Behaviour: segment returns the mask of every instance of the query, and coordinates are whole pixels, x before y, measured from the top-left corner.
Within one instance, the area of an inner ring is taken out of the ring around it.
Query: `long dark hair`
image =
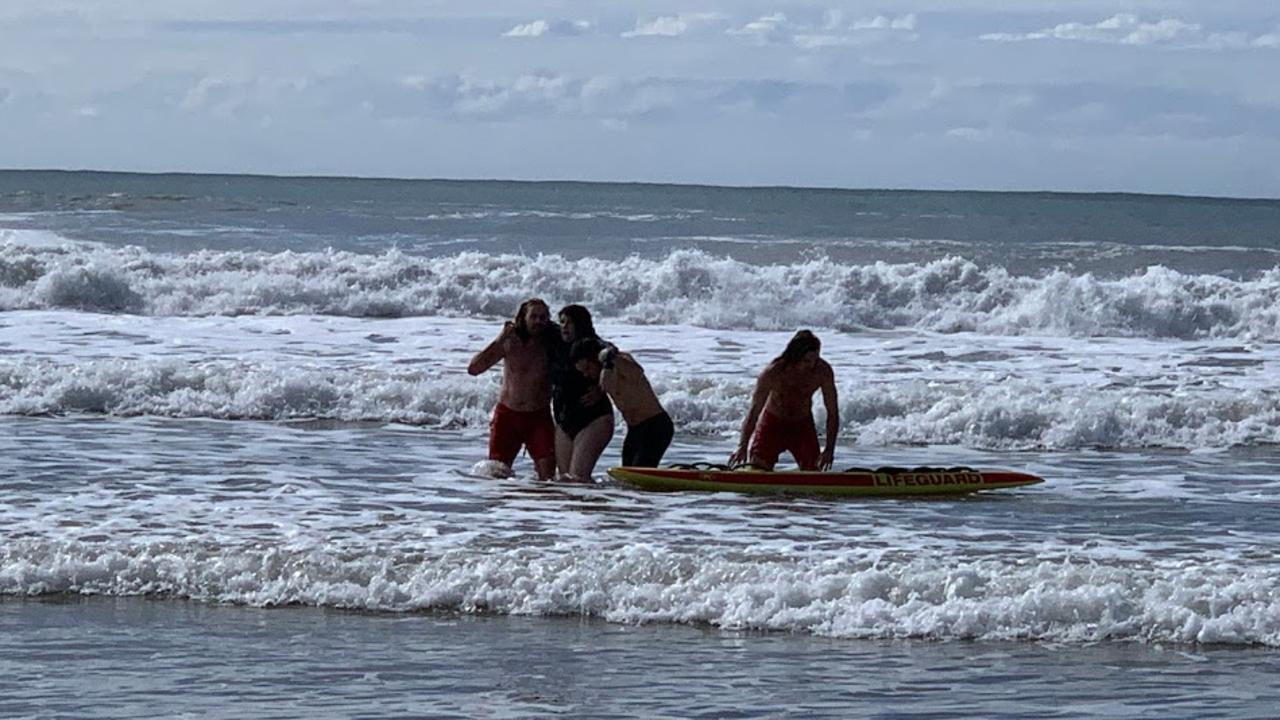
[[[801,359],[809,352],[820,351],[821,341],[809,330],[803,329],[796,332],[782,353],[773,361],[784,367],[790,366]]]
[[[567,316],[573,325],[575,336],[574,341],[590,338],[598,338],[590,313],[584,306],[576,304],[570,304],[561,309],[556,317]]]

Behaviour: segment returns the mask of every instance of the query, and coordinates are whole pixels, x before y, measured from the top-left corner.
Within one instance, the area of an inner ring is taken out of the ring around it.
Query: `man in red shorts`
[[[748,461],[763,469],[772,470],[783,450],[791,452],[801,470],[827,470],[832,466],[835,442],[839,427],[839,417],[834,374],[830,365],[819,356],[821,344],[818,338],[809,330],[800,330],[793,337],[782,354],[769,363],[759,377],[753,394],[751,407],[742,425],[739,446],[729,459],[731,466]],[[819,453],[817,435],[812,413],[812,396],[821,388],[826,412],[826,437],[824,449]]]
[[[488,458],[504,463],[509,477],[511,466],[523,445],[535,464],[538,479],[552,479],[555,471],[555,429],[550,409],[551,393],[550,358],[560,338],[559,330],[552,325],[548,305],[540,299],[532,298],[521,304],[514,320],[506,322],[497,338],[473,357],[468,367],[468,373],[473,376],[483,373],[499,362],[503,362],[503,374],[498,402],[491,417]]]

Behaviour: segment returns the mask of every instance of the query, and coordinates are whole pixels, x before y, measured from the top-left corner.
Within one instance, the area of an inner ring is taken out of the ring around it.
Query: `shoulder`
[[[760,374],[759,379],[760,383],[772,383],[784,375],[784,369],[776,360],[769,363]]]
[[[834,372],[832,366],[824,359],[819,359],[817,365],[817,370],[820,376],[824,378],[834,378]]]

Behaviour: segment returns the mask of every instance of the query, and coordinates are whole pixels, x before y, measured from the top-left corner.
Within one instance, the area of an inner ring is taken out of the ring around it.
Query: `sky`
[[[548,179],[879,188],[1116,191],[1280,198],[1280,3],[1275,0],[948,0],[813,2],[734,0],[672,0],[585,2],[378,0],[5,0],[0,5],[0,167],[448,178]]]

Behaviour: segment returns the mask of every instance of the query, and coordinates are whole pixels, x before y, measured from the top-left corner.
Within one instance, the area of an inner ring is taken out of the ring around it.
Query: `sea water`
[[[530,717],[1274,717],[1280,704],[1280,295],[1280,202],[1109,195],[890,192],[617,185],[0,172],[0,684],[2,717]],[[511,480],[476,479],[500,373],[469,378],[465,365],[526,296],[589,306],[602,335],[639,358],[678,430],[668,462],[725,461],[759,372],[800,326],[814,329],[837,375],[841,431],[836,466],[957,465],[1025,470],[1046,477],[1044,485],[960,498],[867,500],[637,492],[602,477],[621,452],[621,425],[589,484],[538,484],[524,456]]]

